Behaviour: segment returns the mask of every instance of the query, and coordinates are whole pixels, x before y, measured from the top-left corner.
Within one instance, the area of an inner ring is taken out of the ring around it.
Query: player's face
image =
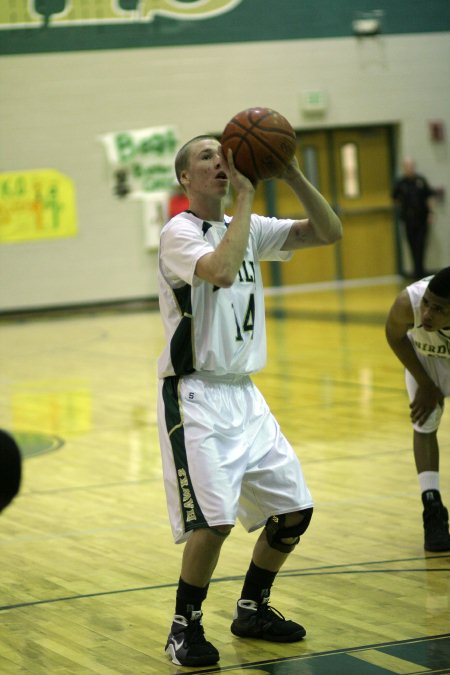
[[[423,328],[427,331],[431,332],[450,328],[450,301],[431,293],[428,288],[425,292],[421,302],[420,309]]]
[[[211,195],[217,195],[221,198],[227,194],[229,186],[229,180],[225,171],[226,163],[223,156],[220,143],[214,139],[202,139],[192,144],[190,150],[188,167],[185,172],[186,186],[191,193],[194,192]]]

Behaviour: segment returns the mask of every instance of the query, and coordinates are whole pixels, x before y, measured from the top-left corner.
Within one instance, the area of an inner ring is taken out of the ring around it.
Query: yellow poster
[[[22,172],[0,173],[0,244],[54,238],[61,238],[75,236],[78,232],[76,212],[75,191],[73,180],[53,169],[43,169]]]

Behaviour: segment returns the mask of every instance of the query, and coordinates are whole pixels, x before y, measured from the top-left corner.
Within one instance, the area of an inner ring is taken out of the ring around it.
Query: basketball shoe
[[[450,549],[449,518],[448,511],[441,501],[436,500],[425,505],[423,513],[424,535],[424,546],[425,550],[432,552],[446,551]]]
[[[219,653],[215,647],[205,639],[202,621],[202,613],[199,609],[198,611],[192,611],[189,618],[175,614],[166,645],[165,650],[166,655],[170,658],[174,664],[181,666],[205,666],[215,664],[220,658]]]
[[[269,605],[269,598],[265,597],[260,603],[250,600],[241,599],[238,601],[233,621],[231,625],[231,632],[238,637],[261,639],[274,642],[295,642],[301,640],[306,634],[304,627],[290,620],[286,620],[280,612]]]

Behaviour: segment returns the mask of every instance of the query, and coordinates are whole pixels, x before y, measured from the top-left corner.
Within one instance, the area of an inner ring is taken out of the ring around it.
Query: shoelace
[[[188,627],[186,628],[186,632],[189,637],[190,644],[205,644],[206,640],[204,636],[204,630],[203,626],[198,618],[198,620],[190,621]]]
[[[259,605],[256,613],[258,617],[262,618],[269,621],[285,621],[284,615],[279,611],[267,603],[263,603]]]

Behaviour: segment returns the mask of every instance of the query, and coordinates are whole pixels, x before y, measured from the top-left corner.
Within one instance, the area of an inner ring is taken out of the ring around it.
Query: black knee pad
[[[309,525],[312,517],[313,507],[300,511],[303,516],[303,520],[299,523],[290,527],[285,527],[286,515],[276,516],[269,518],[265,526],[267,541],[272,548],[284,553],[290,553],[299,542],[300,536],[305,532]],[[281,541],[288,538],[295,538],[294,542],[290,544]]]

